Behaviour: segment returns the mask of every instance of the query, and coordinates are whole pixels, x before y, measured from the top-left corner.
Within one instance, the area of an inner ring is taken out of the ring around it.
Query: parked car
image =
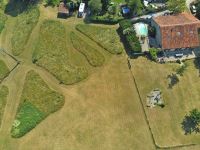
[[[81,18],[83,17],[85,10],[85,3],[81,3],[79,7],[78,13],[78,17]]]

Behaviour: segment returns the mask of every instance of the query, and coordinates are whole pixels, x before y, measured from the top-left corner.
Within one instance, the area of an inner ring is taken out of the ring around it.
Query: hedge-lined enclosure
[[[76,49],[85,56],[88,61],[90,65],[94,66],[94,67],[103,65],[103,64],[105,60],[104,56],[96,49],[84,41],[77,35],[73,32],[71,32],[70,35],[71,40],[74,47]]]
[[[2,86],[1,88],[0,86],[0,126],[1,124],[1,123],[4,111],[6,105],[7,97],[7,96],[9,92],[7,87],[6,86]]]
[[[76,26],[76,29],[81,32],[87,36],[91,39],[98,43],[98,44],[112,54],[118,54],[122,53],[123,48],[118,35],[115,29],[99,27],[98,26],[86,25],[80,24]]]
[[[38,21],[40,14],[39,9],[36,7],[31,7],[28,9],[17,17],[17,18],[14,29],[12,39],[11,37],[12,51],[14,55],[20,55],[24,50],[26,44],[33,29],[36,25]]]
[[[5,63],[1,60],[0,61],[0,83],[2,81],[5,76],[9,73],[9,69]]]
[[[0,35],[3,29],[4,29],[6,20],[7,20],[7,16],[3,13],[0,11]]]
[[[44,68],[47,70],[57,78],[61,83],[66,84],[72,84],[80,81],[86,78],[88,75],[86,68],[82,67],[76,66],[70,62],[69,57],[69,46],[66,39],[67,39],[66,31],[64,26],[61,22],[52,20],[45,20],[42,24],[40,28],[39,36],[32,58],[33,63],[35,63],[39,66]]]
[[[138,37],[137,38],[136,33],[130,20],[123,20],[119,22],[121,33],[122,31],[123,36],[124,36],[129,48],[135,53],[140,53],[141,51],[141,47]]]
[[[29,73],[28,71],[26,78],[19,105],[15,120],[12,127],[11,132],[12,137],[18,138],[24,135],[31,130],[39,123],[49,115],[54,112],[55,112],[61,108],[64,104],[64,96],[57,92],[49,88],[49,87],[44,81],[36,72],[32,71],[30,71]]]

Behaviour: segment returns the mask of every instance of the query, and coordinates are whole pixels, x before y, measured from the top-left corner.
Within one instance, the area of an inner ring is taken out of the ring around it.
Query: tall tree
[[[89,3],[89,7],[92,13],[94,14],[98,14],[102,9],[102,5],[101,0],[90,0]]]
[[[142,14],[143,7],[143,5],[141,1],[142,0],[127,0],[125,1],[129,4],[127,5],[132,9],[133,13],[137,13],[135,14],[140,15]]]
[[[167,5],[169,10],[175,13],[180,13],[186,10],[186,0],[168,0]]]

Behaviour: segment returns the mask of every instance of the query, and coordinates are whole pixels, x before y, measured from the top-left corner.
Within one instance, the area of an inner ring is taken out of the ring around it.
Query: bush
[[[13,54],[16,55],[20,55],[23,51],[26,44],[33,29],[36,25],[38,21],[40,14],[39,9],[36,7],[31,7],[26,11],[21,14],[17,17],[17,19],[14,29],[15,27],[15,30],[11,39],[12,49]]]
[[[109,24],[117,24],[121,19],[122,21],[123,17],[114,16],[110,15],[105,15],[101,16],[90,16],[90,21],[94,23],[98,23]]]
[[[54,6],[58,5],[60,1],[61,0],[45,0],[47,5]]]
[[[141,46],[138,38],[136,35],[136,33],[133,29],[132,33],[131,31],[130,34],[123,35],[125,36],[125,39],[129,48],[135,53],[140,53],[142,49],[141,50]],[[133,28],[133,26],[130,20],[125,19],[125,20],[120,21],[119,23],[122,34],[123,32],[124,31],[129,28]]]
[[[94,48],[90,45],[88,44],[79,37],[73,32],[71,32],[70,37],[73,45],[75,49],[76,49],[84,55],[90,64],[90,65],[94,66],[94,67],[103,65],[103,64],[105,60],[104,56],[99,52],[98,51],[98,50]]]
[[[157,55],[159,51],[157,50],[159,49],[154,48],[150,48],[149,51],[150,55],[152,59],[152,60],[156,61],[157,59]]]
[[[183,74],[185,71],[188,65],[186,64],[182,64],[176,71],[176,73],[180,75],[181,76],[183,76]]]

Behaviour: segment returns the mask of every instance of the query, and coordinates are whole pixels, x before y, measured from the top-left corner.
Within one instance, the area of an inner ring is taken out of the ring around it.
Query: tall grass
[[[27,43],[31,33],[33,29],[36,25],[38,21],[40,14],[39,10],[36,6],[28,9],[24,12],[18,16],[15,24],[13,35],[11,39],[12,49],[13,54],[16,55],[20,55],[24,50],[26,43]]]
[[[0,33],[1,33],[5,26],[5,23],[7,19],[7,17],[4,13],[0,12]]]
[[[11,133],[13,137],[20,137],[27,133],[46,117],[52,113],[60,109],[64,104],[64,96],[49,88],[49,87],[39,75],[33,71],[31,71],[27,74],[23,90],[21,97],[20,103],[16,117],[15,122],[19,122],[17,126],[14,124],[12,128]]]
[[[6,65],[1,59],[0,62],[0,81],[8,74],[9,70],[9,69]]]
[[[89,63],[91,65],[95,67],[98,66],[100,66],[104,63],[105,59],[103,55],[96,49],[84,41],[78,36],[73,32],[71,32],[70,35],[71,40],[74,47],[76,49],[85,56]]]
[[[77,30],[81,32],[87,36],[91,39],[98,43],[98,44],[109,52],[113,54],[118,54],[122,53],[123,48],[118,35],[116,31],[116,30],[113,29],[100,27],[89,25],[78,24],[76,27]]]
[[[42,24],[40,28],[40,31],[38,40],[37,45],[35,48],[32,59],[33,59],[33,62],[49,71],[52,74],[62,83],[67,84],[72,84],[80,81],[84,79],[88,76],[87,70],[85,68],[76,66],[72,64],[69,60],[68,50],[67,43],[66,39],[67,39],[64,25],[58,21],[49,20],[45,20]]]
[[[2,120],[2,119],[5,107],[8,93],[9,93],[8,88],[6,86],[2,86],[0,89],[0,125]]]

